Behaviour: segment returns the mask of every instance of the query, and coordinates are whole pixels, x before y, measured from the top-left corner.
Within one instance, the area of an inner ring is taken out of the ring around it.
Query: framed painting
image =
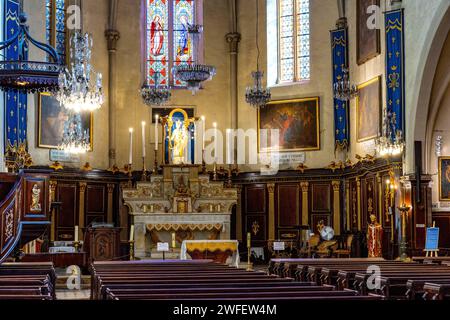
[[[307,151],[320,150],[320,99],[318,97],[300,99],[273,101],[269,103],[264,107],[260,108],[258,112],[258,152],[270,152],[274,151],[281,152]],[[268,139],[266,148],[261,148],[261,141],[260,130],[266,128]],[[271,141],[271,130],[279,130],[279,141]]]
[[[38,100],[38,148],[54,149],[58,149],[58,146],[61,144],[64,130],[64,124],[68,121],[70,114],[68,110],[60,106],[60,103],[49,93],[39,93]],[[80,114],[83,131],[88,131],[90,136],[91,152],[93,149],[93,138],[92,134],[93,130],[93,113],[82,113]]]
[[[381,128],[380,122],[382,109],[381,84],[381,77],[379,76],[360,85],[358,87],[359,92],[356,98],[356,107],[357,111],[356,115],[357,141],[361,142],[377,138],[380,134]]]
[[[450,157],[439,157],[438,160],[439,164],[438,162],[439,172],[438,171],[439,178],[439,200],[442,201],[449,201],[450,203]]]
[[[360,65],[375,57],[381,53],[380,36],[380,30],[375,26],[371,27],[372,20],[374,24],[376,20],[373,19],[373,10],[370,10],[369,7],[374,6],[380,7],[380,0],[357,0],[357,63]]]

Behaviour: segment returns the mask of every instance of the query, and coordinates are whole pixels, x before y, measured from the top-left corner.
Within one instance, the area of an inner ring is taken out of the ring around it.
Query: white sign
[[[73,163],[79,163],[80,161],[80,156],[78,155],[69,153],[65,151],[61,150],[52,149],[51,151],[50,149],[50,161],[66,162]]]
[[[284,251],[285,249],[285,242],[275,242],[274,241],[273,246],[274,251]]]
[[[169,252],[169,243],[165,242],[158,242],[157,245],[157,251],[160,252]]]
[[[271,158],[272,156],[272,163],[277,163],[281,166],[282,165],[287,165],[291,167],[295,167],[295,168],[302,163],[305,163],[306,157],[306,156],[305,152],[289,152],[287,153],[272,153]]]

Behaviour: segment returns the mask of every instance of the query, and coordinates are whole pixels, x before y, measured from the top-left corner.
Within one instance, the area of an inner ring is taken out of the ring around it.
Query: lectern
[[[89,258],[89,263],[96,261],[105,261],[118,259],[120,256],[120,234],[121,228],[116,228],[112,226],[94,226],[88,227],[85,231],[85,239],[84,248]]]

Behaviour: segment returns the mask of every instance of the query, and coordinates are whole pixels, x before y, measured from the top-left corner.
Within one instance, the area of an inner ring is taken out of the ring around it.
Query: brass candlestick
[[[143,169],[141,179],[141,181],[147,181],[147,174],[145,156],[143,156]]]
[[[129,243],[130,249],[129,247],[130,253],[129,252],[130,260],[130,261],[134,261],[135,259],[135,253],[134,249],[135,245],[135,241],[134,240],[130,240]]]
[[[128,164],[127,168],[128,180],[129,178],[128,183],[128,187],[131,188],[133,187],[133,181],[132,183],[133,178],[132,171],[132,164]]]
[[[158,174],[158,150],[154,150],[154,163],[153,174]]]
[[[74,247],[76,252],[79,252],[80,246],[80,242],[78,241],[74,241]]]
[[[247,233],[247,244],[248,254],[247,269],[245,270],[249,271],[252,271],[251,258],[251,233]]]
[[[213,171],[213,181],[217,181],[218,179],[217,170],[217,166],[216,162],[214,162]]]

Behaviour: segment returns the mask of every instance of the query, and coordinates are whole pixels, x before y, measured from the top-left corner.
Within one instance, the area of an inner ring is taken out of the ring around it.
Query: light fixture
[[[65,123],[64,127],[62,143],[59,145],[59,149],[72,154],[80,154],[85,153],[91,150],[90,134],[89,129],[83,130],[82,125],[81,115],[77,113],[72,113],[69,117],[68,121]]]
[[[141,89],[141,94],[143,101],[146,105],[152,106],[154,105],[158,106],[163,105],[169,101],[171,97],[171,93],[169,87],[161,85],[159,79],[159,72],[155,72],[154,77],[154,85],[150,85],[147,80]]]
[[[440,157],[442,155],[442,151],[443,139],[442,135],[438,135],[436,136],[435,147],[435,153],[437,157]]]
[[[104,101],[102,85],[102,73],[95,74],[91,65],[92,40],[92,36],[87,33],[83,35],[80,31],[76,31],[72,36],[70,40],[71,44],[70,50],[71,64],[71,71],[67,67],[59,74],[59,90],[56,94],[56,98],[65,108],[74,112],[81,112],[86,111],[91,112],[100,108]],[[96,80],[92,81],[90,77],[96,75]]]
[[[334,98],[343,101],[348,101],[354,98],[358,95],[358,90],[356,86],[351,84],[349,78],[349,72],[348,68],[343,68],[342,72],[343,74],[344,75],[338,77],[338,81],[334,84]]]
[[[271,93],[269,88],[263,88],[262,81],[265,72],[260,71],[259,64],[260,53],[259,42],[259,4],[258,0],[256,0],[256,38],[257,60],[257,71],[252,72],[252,78],[254,79],[254,83],[253,87],[247,87],[246,92],[246,102],[256,108],[264,107],[271,99]]]
[[[214,66],[195,63],[184,63],[172,68],[173,76],[187,84],[187,89],[192,91],[193,96],[200,88],[202,82],[210,80],[214,77],[216,73],[216,69]],[[203,27],[199,25],[188,25],[188,31],[189,35],[192,39],[193,47],[198,50],[200,37],[203,31]],[[197,56],[198,59],[198,53]]]
[[[62,63],[59,56],[54,48],[46,44],[37,41],[29,35],[29,27],[27,24],[27,17],[25,13],[21,13],[18,18],[19,28],[13,36],[5,41],[0,43],[0,51],[12,47],[18,52],[18,60],[8,60],[0,61],[0,90],[7,92],[14,91],[24,93],[47,92],[55,92],[58,88],[58,76],[63,67]],[[30,42],[32,44],[51,58],[52,62],[27,60]]]
[[[401,130],[397,130],[396,115],[390,111],[388,109],[385,113],[385,118],[384,131],[382,136],[376,140],[376,149],[378,154],[383,157],[386,156],[398,156],[402,154],[405,147],[405,143],[403,139],[403,135]]]

